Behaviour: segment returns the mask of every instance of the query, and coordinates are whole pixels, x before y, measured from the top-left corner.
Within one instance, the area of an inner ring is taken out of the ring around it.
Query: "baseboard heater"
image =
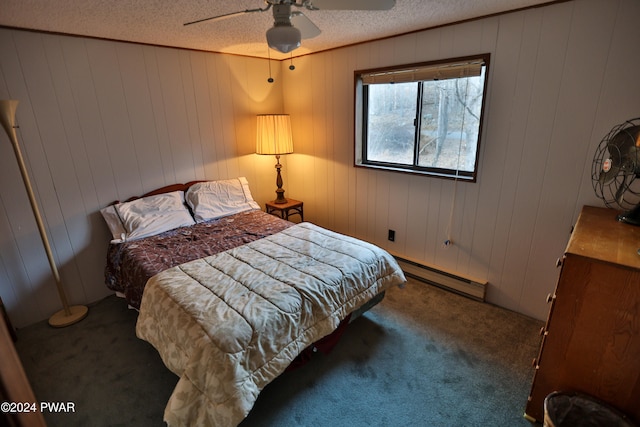
[[[462,276],[458,274],[449,272],[400,256],[393,254],[401,268],[406,275],[453,292],[481,301],[485,301],[485,295],[487,282],[467,277]]]

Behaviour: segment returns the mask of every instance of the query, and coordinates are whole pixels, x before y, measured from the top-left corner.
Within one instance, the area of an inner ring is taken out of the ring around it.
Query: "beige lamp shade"
[[[292,137],[290,116],[287,114],[267,114],[267,115],[257,115],[257,127],[256,150],[256,154],[274,155],[289,154],[293,152],[293,141]]]

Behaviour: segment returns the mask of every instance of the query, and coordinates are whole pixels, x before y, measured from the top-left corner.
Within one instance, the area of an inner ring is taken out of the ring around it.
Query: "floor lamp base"
[[[70,314],[68,316],[64,309],[57,312],[49,318],[49,325],[53,327],[64,327],[69,326],[78,322],[86,317],[88,313],[88,308],[85,306],[70,306],[69,309]]]

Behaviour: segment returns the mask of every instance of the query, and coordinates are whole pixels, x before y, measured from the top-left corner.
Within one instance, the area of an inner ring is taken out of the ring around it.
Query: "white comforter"
[[[392,256],[374,245],[303,222],[276,234],[228,251],[169,269],[151,278],[145,287],[137,325],[137,335],[152,344],[159,352],[166,366],[181,377],[166,407],[164,420],[171,426],[235,426],[248,414],[262,389],[283,371],[304,348],[335,330],[342,319],[389,286],[404,284],[404,275]]]

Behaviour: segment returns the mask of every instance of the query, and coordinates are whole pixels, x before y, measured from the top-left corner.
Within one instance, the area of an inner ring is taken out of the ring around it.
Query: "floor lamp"
[[[16,132],[15,116],[18,100],[0,100],[0,120],[12,144],[31,205],[45,250],[56,284],[59,296],[64,308],[49,318],[49,324],[54,327],[64,327],[76,323],[86,317],[89,309],[85,306],[69,306],[67,300],[53,256],[47,236],[31,185],[30,181],[18,143]]]
[[[276,183],[277,187],[276,193],[277,197],[273,203],[280,204],[288,203],[284,195],[283,183],[281,173],[280,155],[285,154],[289,154],[293,152],[293,144],[290,119],[289,114],[267,114],[257,116],[257,130],[256,153],[266,155],[275,155],[277,162],[275,166],[277,173]]]

